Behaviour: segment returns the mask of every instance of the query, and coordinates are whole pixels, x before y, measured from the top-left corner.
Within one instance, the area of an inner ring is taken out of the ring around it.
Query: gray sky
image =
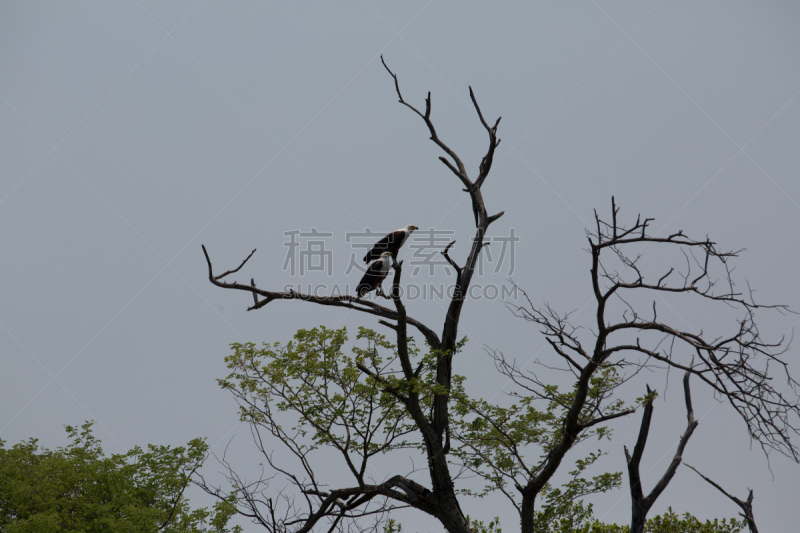
[[[655,216],[655,230],[711,237],[726,248],[746,248],[734,275],[750,282],[761,301],[785,303],[800,311],[797,234],[800,217],[800,5],[793,2],[587,2],[505,6],[437,2],[249,3],[136,1],[4,3],[0,9],[0,211],[2,254],[0,341],[4,370],[0,383],[0,437],[11,444],[35,435],[47,446],[65,445],[63,426],[92,418],[109,454],[147,443],[180,444],[202,435],[219,453],[228,441],[241,464],[257,465],[246,426],[238,426],[234,401],[217,387],[230,342],[286,341],[300,326],[379,327],[374,319],[289,301],[248,314],[249,297],[210,286],[200,244],[206,245],[218,270],[233,268],[255,247],[258,251],[239,277],[276,290],[287,283],[355,283],[358,273],[345,274],[351,251],[346,232],[392,230],[407,224],[455,232],[454,256],[463,263],[472,229],[472,212],[459,183],[440,162],[421,120],[397,103],[391,80],[378,61],[381,52],[399,76],[406,99],[419,106],[430,89],[438,134],[476,171],[487,138],[469,103],[468,84],[473,87],[487,119],[502,116],[499,153],[483,192],[489,212],[507,212],[491,229],[494,236],[518,234],[513,277],[537,303],[546,301],[588,326],[592,312],[585,235],[595,209],[607,215],[613,193],[624,217]],[[695,411],[701,422],[684,457],[737,496],[754,487],[757,520],[765,531],[789,531],[800,519],[796,499],[799,465],[773,455],[772,474],[738,418],[697,386]],[[471,340],[459,366],[476,397],[493,398],[506,382],[493,374],[483,346],[496,348],[522,362],[551,357],[535,329],[511,317],[499,300],[466,304],[461,329]],[[674,378],[665,402],[659,401],[644,463],[645,485],[651,487],[671,458],[686,419]],[[738,509],[682,468],[652,512],[671,507],[703,517],[734,516]],[[332,277],[315,271],[302,278],[282,269],[287,252],[285,231],[331,231]],[[634,444],[639,415],[614,423],[615,436],[596,472],[624,470],[622,444]],[[595,499],[597,517],[627,523],[631,504],[624,489]],[[470,515],[486,518],[501,514],[504,529],[515,530],[517,517],[499,500],[466,504]],[[412,301],[408,312],[439,330],[444,316],[442,301]],[[762,331],[768,335],[790,334],[799,317],[762,314]],[[731,323],[676,307],[672,319],[709,329]],[[426,531],[433,522],[410,512],[399,517],[410,531]],[[415,283],[449,283],[440,268],[432,278],[422,271]],[[507,270],[481,276],[480,284],[503,283]],[[652,376],[650,385],[663,391],[664,377]],[[797,348],[787,355],[797,375]]]

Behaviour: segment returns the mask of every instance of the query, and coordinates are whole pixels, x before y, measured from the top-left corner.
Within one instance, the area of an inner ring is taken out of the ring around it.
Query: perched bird
[[[383,252],[388,251],[396,261],[398,251],[406,241],[412,232],[420,228],[413,225],[409,225],[404,228],[399,229],[387,235],[375,244],[373,248],[367,253],[363,259],[364,263],[368,264],[372,261],[380,257]]]
[[[376,294],[383,295],[382,282],[387,277],[392,261],[390,252],[385,251],[380,255],[380,259],[369,266],[356,289],[359,299],[373,290],[378,289]]]

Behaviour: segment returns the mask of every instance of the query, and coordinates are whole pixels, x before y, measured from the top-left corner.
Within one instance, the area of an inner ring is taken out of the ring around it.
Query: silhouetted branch
[[[744,501],[728,493],[719,485],[701,473],[691,465],[683,463],[688,467],[694,471],[706,481],[717,489],[739,506],[742,510],[741,516],[746,520],[751,533],[758,533],[754,518],[752,505],[754,496],[753,490],[748,488],[749,493],[747,500]]]
[[[319,296],[300,293],[291,289],[285,292],[269,291],[257,288],[252,277],[250,285],[240,284],[236,282],[224,282],[219,280],[223,277],[239,270],[253,254],[255,250],[248,257],[237,269],[218,276],[214,276],[212,264],[204,244],[202,247],[208,266],[209,279],[212,284],[222,288],[239,290],[252,293],[255,301],[254,305],[248,308],[248,311],[258,309],[268,304],[274,300],[299,300],[328,306],[341,307],[366,313],[397,321],[398,315],[397,310],[392,310],[376,303],[349,295],[327,296]],[[438,336],[429,328],[415,319],[406,317],[406,321],[422,333],[432,348],[437,349],[440,344]],[[257,296],[261,296],[262,300],[258,300]]]
[[[640,470],[640,465],[652,419],[654,396],[648,385],[645,406],[639,434],[632,457],[625,446],[624,449],[627,461],[632,503],[632,521],[630,533],[643,533],[646,522],[647,513],[660,495],[672,479],[680,464],[685,447],[698,424],[694,417],[692,407],[689,380],[691,373],[686,371],[683,381],[685,402],[687,411],[687,427],[680,439],[677,451],[666,471],[648,495],[644,496],[641,483]]]
[[[426,109],[424,114],[412,105],[405,101],[401,93],[398,78],[396,74],[390,70],[381,54],[381,61],[384,67],[394,80],[396,92],[400,103],[404,105],[413,111],[423,119],[431,135],[430,139],[440,147],[454,162],[455,166],[445,158],[440,158],[462,182],[468,190],[472,188],[472,183],[467,174],[464,164],[454,151],[441,141],[430,118],[431,110],[431,95],[429,91],[425,101],[426,105]]]
[[[729,402],[746,423],[751,436],[767,453],[773,449],[798,461],[800,456],[789,435],[798,435],[800,407],[796,392],[798,383],[789,375],[787,364],[781,357],[789,347],[784,338],[771,342],[763,340],[755,319],[756,310],[772,309],[782,313],[791,311],[784,305],[765,305],[754,302],[751,292],[745,295],[735,290],[729,261],[738,256],[739,251],[722,251],[711,239],[693,240],[681,230],[663,238],[647,234],[651,219],[638,217],[631,227],[622,227],[617,220],[618,209],[612,196],[612,223],[604,222],[596,212],[596,231],[588,233],[592,256],[592,281],[597,304],[598,346],[604,345],[599,355],[604,361],[616,353],[633,352],[694,374]],[[701,327],[684,330],[657,319],[654,300],[652,318],[643,316],[624,299],[627,308],[620,321],[611,321],[605,316],[611,295],[629,294],[634,291],[643,296],[657,294],[686,294],[711,303],[720,302],[740,312],[736,328],[726,335],[711,339],[705,337]],[[678,247],[686,261],[685,270],[679,271],[674,267],[665,268],[649,282],[639,263],[640,255],[632,256],[625,252],[626,246],[635,243]],[[772,363],[782,368],[794,398],[788,397],[774,386],[767,370]],[[655,347],[644,342],[648,337],[637,337],[636,343],[614,342],[620,335],[649,335],[654,333],[664,335],[671,340],[663,344],[664,336],[660,337]],[[688,348],[693,363],[681,363],[674,353],[675,348]],[[611,252],[614,267],[600,259],[605,251]]]
[[[449,253],[450,248],[457,242],[453,240],[446,246],[445,250],[441,252],[450,265],[454,268],[456,272],[457,278],[460,277],[462,269],[460,268],[450,256]]]

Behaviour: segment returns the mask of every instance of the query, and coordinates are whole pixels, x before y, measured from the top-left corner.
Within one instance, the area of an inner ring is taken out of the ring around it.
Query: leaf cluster
[[[360,327],[357,337],[362,345],[353,347],[350,354],[345,353],[344,347],[348,339],[346,328],[332,329],[321,326],[317,328],[299,330],[289,343],[265,343],[259,348],[253,343],[236,343],[231,345],[233,352],[225,359],[231,373],[218,384],[233,393],[240,405],[240,420],[266,428],[300,456],[324,446],[334,448],[346,455],[348,464],[357,477],[363,476],[367,459],[377,454],[417,445],[408,442],[404,437],[416,429],[403,405],[389,389],[406,393],[416,385],[403,379],[397,367],[396,347],[374,331]],[[366,375],[358,367],[370,368],[372,375]]]
[[[510,395],[515,402],[507,406],[469,398],[463,387],[463,378],[454,379],[452,394],[454,400],[452,425],[454,434],[461,444],[453,453],[460,459],[465,467],[486,481],[483,491],[462,491],[480,497],[499,489],[515,503],[517,499],[509,488],[521,490],[543,467],[550,453],[563,437],[565,417],[575,397],[577,385],[565,393],[553,385],[544,385],[539,395]],[[604,473],[588,479],[582,475],[602,454],[598,452],[586,452],[584,457],[577,459],[569,481],[562,488],[554,488],[547,483],[541,492],[542,508],[538,522],[543,520],[547,523],[572,508],[575,500],[589,494],[607,491],[619,485],[622,473]],[[591,378],[585,405],[579,417],[581,423],[589,425],[598,416],[612,416],[625,410],[622,400],[613,400],[608,403],[610,393],[621,382],[615,367],[605,367]],[[593,438],[598,440],[610,438],[610,430],[604,426],[595,426],[581,432],[576,439],[576,445]]]
[[[707,520],[703,522],[689,513],[678,515],[670,507],[664,514],[656,516],[648,520],[645,529],[645,533],[740,533],[746,526],[746,522],[735,518]],[[629,526],[604,523],[594,518],[591,504],[586,505],[582,502],[576,502],[568,509],[562,509],[563,514],[558,515],[556,519],[545,522],[537,520],[536,533],[629,533]],[[500,518],[495,518],[487,524],[481,521],[470,519],[470,528],[476,533],[502,533]],[[388,520],[384,527],[384,533],[402,533],[402,525],[394,520]]]
[[[688,513],[681,515],[676,514],[671,507],[664,514],[648,519],[645,528],[645,533],[738,533],[746,528],[746,522],[735,518],[727,519],[718,519],[702,521]],[[607,524],[597,521],[592,522],[569,532],[580,533],[628,533],[630,527],[613,524]]]
[[[151,532],[159,530],[169,533],[225,532],[228,519],[236,512],[233,507],[222,502],[217,504],[214,513],[205,508],[191,510],[184,493],[192,475],[204,461],[208,446],[200,439],[191,440],[186,447],[176,447],[148,445],[146,450],[136,447],[124,454],[105,456],[100,443],[92,433],[90,421],[78,428],[66,425],[67,434],[72,441],[68,446],[50,450],[39,446],[35,438],[7,448],[0,439],[0,531],[9,533],[62,532]]]

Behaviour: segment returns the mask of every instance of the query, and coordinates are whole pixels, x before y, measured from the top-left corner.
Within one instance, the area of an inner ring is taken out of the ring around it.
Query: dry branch
[[[680,439],[677,451],[666,471],[648,495],[644,496],[642,488],[640,473],[640,465],[649,431],[652,418],[654,397],[653,392],[647,386],[647,397],[637,442],[632,457],[627,448],[624,447],[627,463],[631,492],[632,508],[632,522],[630,533],[643,533],[645,527],[647,514],[654,503],[670,482],[682,461],[683,452],[698,423],[695,419],[692,407],[689,380],[691,373],[686,371],[683,379],[684,393],[687,412],[687,427]]]
[[[754,496],[753,490],[748,488],[749,492],[747,500],[744,501],[728,493],[719,485],[701,473],[694,467],[686,463],[683,463],[688,467],[694,471],[710,484],[721,492],[739,506],[742,510],[741,516],[746,519],[750,532],[751,533],[759,533],[755,523],[752,504]]]
[[[441,253],[445,258],[448,262],[455,270],[457,278],[461,276],[462,268],[458,266],[449,254],[450,248],[454,245],[456,241],[452,240]]]
[[[208,265],[209,281],[220,288],[239,290],[252,293],[255,301],[254,305],[246,309],[249,311],[258,309],[275,300],[299,300],[329,306],[342,307],[382,317],[391,320],[397,320],[397,311],[387,308],[376,303],[348,295],[328,296],[318,296],[302,293],[292,290],[284,292],[267,291],[256,287],[254,279],[251,278],[251,285],[246,285],[235,282],[224,282],[219,280],[228,274],[238,271],[253,254],[255,249],[236,270],[229,271],[219,276],[214,276],[212,264],[205,246],[201,245]],[[407,317],[406,321],[421,332],[433,349],[437,349],[440,344],[438,336],[429,328],[417,320]],[[262,299],[258,300],[259,295]]]

